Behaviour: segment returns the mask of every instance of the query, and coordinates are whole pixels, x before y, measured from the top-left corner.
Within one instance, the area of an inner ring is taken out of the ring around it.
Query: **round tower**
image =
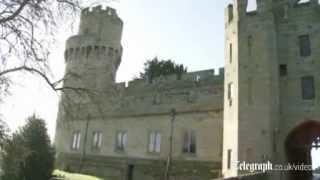
[[[122,51],[121,41],[123,25],[122,21],[118,16],[115,9],[108,7],[103,10],[101,5],[96,7],[83,9],[81,15],[80,27],[77,35],[71,37],[67,40],[65,53],[66,69],[66,79],[63,86],[67,87],[93,89],[99,91],[104,91],[114,84],[116,72],[121,61]]]

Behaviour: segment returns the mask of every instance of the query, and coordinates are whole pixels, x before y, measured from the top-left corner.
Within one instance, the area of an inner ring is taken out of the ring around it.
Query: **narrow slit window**
[[[248,36],[248,53],[250,57],[252,54],[252,41],[253,37],[251,36],[252,35]]]
[[[228,18],[229,24],[233,19],[233,15],[234,17],[233,12],[233,6],[234,5],[230,4],[228,6]]]
[[[232,82],[228,84],[227,97],[228,95],[229,106],[232,106],[232,103],[234,95],[233,92],[234,94],[233,90],[234,91],[233,83]]]
[[[227,152],[227,167],[230,171],[231,167],[231,155],[232,151],[230,148]]]
[[[254,78],[250,77],[248,79],[248,104],[251,105],[253,104],[253,79]]]
[[[233,47],[231,42],[229,45],[229,62],[232,63],[233,57]]]

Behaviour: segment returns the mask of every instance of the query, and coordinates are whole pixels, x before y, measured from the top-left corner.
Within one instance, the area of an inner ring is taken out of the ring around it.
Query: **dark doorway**
[[[133,180],[134,169],[134,165],[128,165],[127,176],[127,180]]]
[[[314,141],[320,136],[320,122],[309,120],[308,120],[303,123],[299,125],[290,132],[285,142],[286,152],[288,162],[292,165],[312,165],[311,150],[312,150]],[[312,180],[313,178],[313,174],[311,170],[309,171],[303,170],[305,171],[297,170],[291,170],[289,176],[290,176],[290,180]]]

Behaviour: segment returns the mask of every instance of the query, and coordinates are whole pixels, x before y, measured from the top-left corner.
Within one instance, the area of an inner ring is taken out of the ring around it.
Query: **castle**
[[[122,52],[121,40],[123,25],[115,10],[111,8],[103,9],[99,6],[82,10],[79,34],[68,39],[65,53],[66,69],[65,90],[61,97],[58,116],[55,142],[57,153],[57,164],[59,168],[86,173],[113,180],[135,180],[178,179],[195,179],[206,180],[223,177],[227,179],[241,176],[248,173],[237,166],[237,162],[270,162],[274,164],[299,163],[311,164],[310,150],[313,146],[313,142],[320,136],[320,100],[317,93],[319,89],[320,55],[320,20],[320,6],[317,0],[304,1],[294,0],[257,0],[257,10],[247,12],[248,0],[235,0],[225,9],[225,68],[216,73],[213,69],[188,73],[180,77],[174,75],[158,78],[150,83],[143,80],[135,80],[127,84],[115,82],[115,76],[121,60]],[[312,179],[311,171],[296,172],[291,171],[272,171],[267,173],[242,177],[244,179]]]

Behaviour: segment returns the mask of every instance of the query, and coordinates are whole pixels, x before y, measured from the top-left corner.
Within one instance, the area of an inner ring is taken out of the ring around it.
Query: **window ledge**
[[[113,152],[120,154],[126,154],[126,151],[124,150],[117,150],[117,149]]]
[[[92,146],[91,151],[94,153],[100,153],[101,152],[101,148],[93,147]]]
[[[160,152],[149,152],[148,150],[147,154],[151,156],[160,156]]]
[[[70,151],[72,152],[79,153],[80,151],[80,147],[79,149],[75,149],[71,148]]]
[[[184,152],[183,151],[182,156],[187,157],[197,157],[197,154],[195,153],[188,153]]]
[[[250,16],[254,16],[258,14],[258,11],[257,10],[253,10],[253,11],[246,12],[246,15]]]
[[[309,63],[314,61],[314,59],[312,55],[308,56],[300,56],[298,59],[298,63],[297,61],[298,64],[305,63]]]
[[[302,102],[302,104],[309,105],[315,105],[315,101],[317,100],[313,99],[303,99]]]

